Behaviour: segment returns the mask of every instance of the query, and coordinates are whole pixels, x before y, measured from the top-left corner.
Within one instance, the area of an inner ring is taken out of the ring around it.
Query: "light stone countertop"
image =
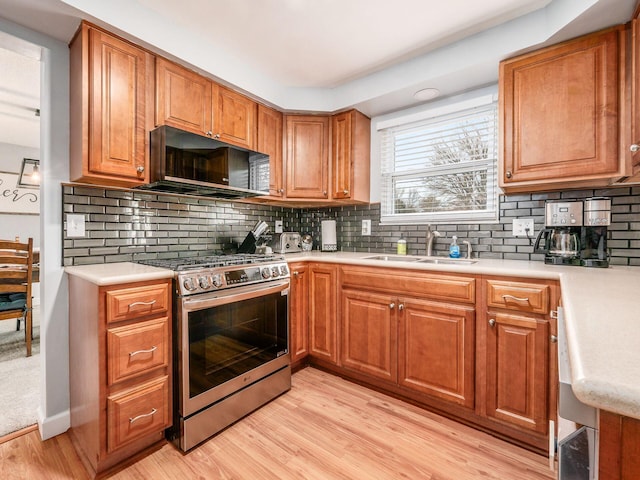
[[[339,252],[331,253],[314,251],[286,255],[287,262],[306,261],[336,262],[358,265],[380,266],[385,265],[392,268],[406,268],[454,273],[513,276],[559,280],[565,317],[565,325],[572,376],[572,388],[577,398],[585,404],[640,420],[640,267],[611,266],[607,269],[546,265],[542,262],[482,259],[471,265],[438,265],[362,259],[377,254],[357,252]]]
[[[313,251],[285,255],[287,262],[314,261],[395,268],[405,268],[463,274],[497,275],[559,280],[564,310],[567,341],[572,374],[572,388],[577,398],[586,404],[640,420],[640,268],[615,266],[605,269],[546,265],[541,262],[507,260],[477,259],[475,264],[455,265],[371,260],[365,259],[378,254],[359,252],[325,252]],[[118,263],[65,267],[66,273],[81,277],[98,285],[108,285],[173,277],[173,271],[126,262]]]
[[[174,272],[168,269],[160,268],[129,262],[121,262],[117,263],[95,264],[90,265],[70,266],[63,268],[67,274],[76,276],[95,284],[99,286],[105,286],[131,282],[135,282],[171,278],[174,276]]]

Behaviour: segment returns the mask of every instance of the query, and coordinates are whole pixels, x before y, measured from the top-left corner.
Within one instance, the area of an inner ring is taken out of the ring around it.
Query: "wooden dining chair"
[[[0,240],[0,320],[25,319],[25,337],[27,357],[31,356],[32,345],[32,290],[33,268],[33,239],[29,238],[27,244],[19,241]]]

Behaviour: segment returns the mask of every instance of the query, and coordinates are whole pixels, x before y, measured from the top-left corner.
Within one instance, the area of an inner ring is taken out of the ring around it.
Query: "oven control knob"
[[[288,274],[288,270],[286,265],[281,265],[283,266],[280,266],[281,275],[286,276]]]
[[[278,277],[280,273],[279,270],[280,269],[276,266],[275,266],[273,267],[272,268],[272,276],[274,277]]]
[[[263,268],[261,271],[261,276],[266,279],[267,279],[271,277],[271,271],[268,269],[270,268]]]
[[[222,286],[222,276],[219,274],[212,276],[212,283],[214,287],[218,288]]]
[[[198,281],[199,285],[202,289],[206,289],[210,287],[209,280],[207,277],[203,276],[201,277],[199,277]]]
[[[186,278],[183,283],[184,288],[188,291],[193,291],[197,289],[197,287],[194,282],[193,278]]]

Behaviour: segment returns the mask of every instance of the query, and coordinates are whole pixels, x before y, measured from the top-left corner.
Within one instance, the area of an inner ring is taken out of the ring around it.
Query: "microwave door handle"
[[[267,287],[255,288],[248,290],[244,290],[231,291],[227,290],[221,295],[219,291],[214,294],[206,294],[200,295],[195,298],[187,298],[182,300],[183,308],[188,311],[193,311],[205,309],[254,298],[280,292],[284,295],[288,294],[289,282],[278,282]]]

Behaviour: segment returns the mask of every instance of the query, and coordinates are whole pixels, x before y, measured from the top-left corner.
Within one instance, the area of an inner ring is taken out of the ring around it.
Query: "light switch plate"
[[[531,218],[524,219],[513,219],[512,231],[512,235],[516,237],[526,236],[530,237],[534,235],[534,220]],[[528,235],[527,232],[527,228],[528,230]]]
[[[371,220],[369,219],[363,219],[362,222],[362,235],[365,236],[370,236],[371,234]]]
[[[281,220],[276,220],[275,223],[275,233],[283,233],[283,221]]]
[[[67,237],[71,238],[84,237],[85,235],[85,219],[84,215],[80,214],[67,214]]]

